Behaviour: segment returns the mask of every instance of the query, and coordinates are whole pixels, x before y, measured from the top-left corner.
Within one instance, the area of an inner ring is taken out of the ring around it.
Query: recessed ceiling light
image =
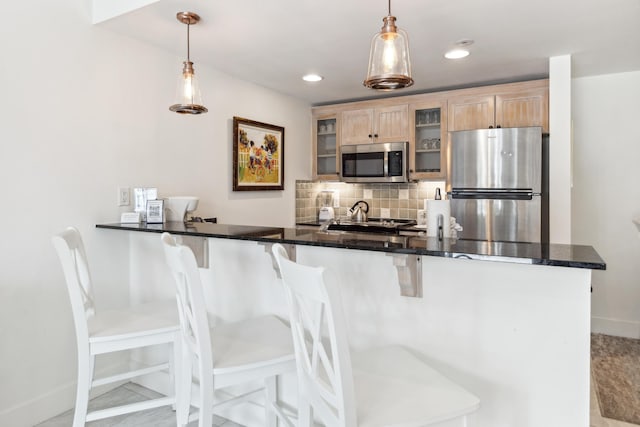
[[[303,80],[309,82],[317,82],[323,80],[323,77],[319,75],[315,74],[307,74],[302,77]]]
[[[469,51],[465,49],[460,49],[456,48],[449,51],[444,54],[445,58],[450,59],[460,59],[465,57],[469,55]]]
[[[470,39],[461,39],[453,44],[454,48],[446,52],[444,56],[448,59],[460,59],[466,57],[471,53],[466,48],[474,43],[474,40]]]

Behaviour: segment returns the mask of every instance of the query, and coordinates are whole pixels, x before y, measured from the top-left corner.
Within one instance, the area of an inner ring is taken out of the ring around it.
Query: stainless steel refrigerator
[[[548,217],[545,203],[543,169],[543,136],[541,127],[503,128],[451,132],[449,148],[449,169],[447,189],[451,203],[451,214],[464,229],[457,236],[463,239],[516,242],[539,242],[548,240]]]

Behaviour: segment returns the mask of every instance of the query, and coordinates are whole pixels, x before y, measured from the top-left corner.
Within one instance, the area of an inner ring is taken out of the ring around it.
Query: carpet
[[[640,424],[640,340],[599,334],[591,334],[591,350],[592,374],[602,416],[634,424]]]

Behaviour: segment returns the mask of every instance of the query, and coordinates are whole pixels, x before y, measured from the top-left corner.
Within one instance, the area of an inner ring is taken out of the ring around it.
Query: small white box
[[[125,212],[121,214],[121,218],[120,222],[123,223],[140,223],[141,221],[141,217],[139,212]]]

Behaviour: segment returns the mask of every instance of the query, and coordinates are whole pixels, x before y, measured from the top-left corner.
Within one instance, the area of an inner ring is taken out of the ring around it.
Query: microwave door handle
[[[389,175],[389,169],[388,165],[389,161],[389,153],[388,151],[384,151],[383,158],[383,171],[384,177],[388,177]]]

